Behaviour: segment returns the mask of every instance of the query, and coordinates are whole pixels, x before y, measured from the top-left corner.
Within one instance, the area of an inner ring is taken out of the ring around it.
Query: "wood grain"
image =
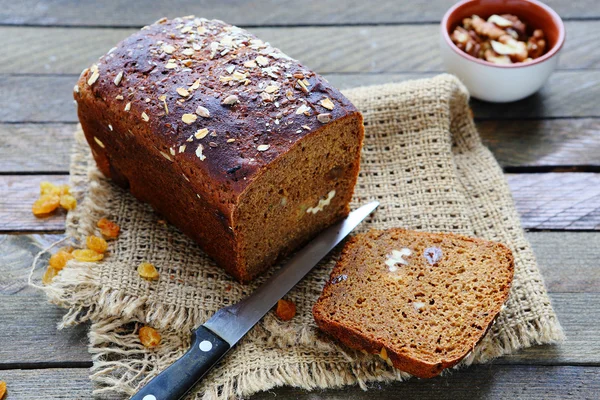
[[[252,32],[320,73],[368,73],[422,71],[443,71],[439,50],[439,28],[437,24],[419,25],[343,27],[251,28]],[[0,59],[0,73],[78,74],[120,41],[137,30],[129,29],[4,27],[0,27],[0,35],[4,40],[4,46],[11,56]],[[600,21],[575,21],[565,24],[569,37],[561,51],[559,69],[600,68],[600,52],[594,51],[597,45],[595,37],[588,32],[600,31]]]
[[[66,214],[64,210],[60,209],[50,216],[42,218],[35,217],[32,213],[31,208],[32,204],[39,196],[39,184],[43,181],[49,181],[57,184],[68,183],[68,176],[36,175],[4,175],[0,177],[0,210],[0,231],[15,231],[19,232],[36,231],[43,231],[47,232],[64,230],[64,223]]]
[[[75,123],[63,123],[51,124],[0,124],[0,173],[54,173],[59,172],[68,173],[71,147],[74,141],[73,136],[75,129]]]
[[[411,379],[407,381],[388,384],[371,384],[366,392],[355,386],[335,389],[307,391],[290,387],[281,387],[249,397],[250,400],[262,400],[283,399],[362,400],[381,399],[400,400],[497,399],[563,400],[567,398],[582,399],[597,399],[597,394],[600,390],[600,375],[596,367],[564,366],[513,366],[492,365],[488,366],[474,366],[440,377],[427,380]],[[43,398],[49,400],[70,398],[81,399],[91,398],[92,385],[88,378],[89,371],[85,369],[66,368],[62,369],[28,370],[10,370],[1,372],[0,377],[7,382],[8,396],[3,400],[30,400]],[[108,396],[101,399],[119,399],[124,397]]]
[[[48,368],[50,369],[24,370],[19,369],[0,371],[0,380],[6,381],[7,385],[7,395],[3,400],[25,400],[42,399],[46,400],[69,399],[92,399],[92,384],[89,378],[89,369],[85,368]]]
[[[527,229],[600,230],[600,173],[548,173],[544,174],[506,174],[514,198],[517,210],[520,214],[522,226]],[[25,231],[46,232],[64,229],[65,212],[61,211],[50,217],[40,219],[33,216],[31,212],[31,205],[38,196],[39,183],[44,180],[59,183],[67,183],[68,176],[26,175],[0,175],[0,185],[3,195],[0,199],[0,231]]]
[[[537,93],[523,100],[512,103],[496,104],[472,100],[472,107],[476,118],[497,120],[514,119],[526,119],[584,117],[600,117],[600,104],[597,100],[600,96],[600,85],[595,84],[598,75],[598,71],[558,71],[552,75],[544,87]],[[76,122],[76,114],[71,92],[77,76],[26,76],[0,75],[0,109],[0,122]],[[403,73],[391,74],[326,74],[325,77],[333,84],[342,89],[366,85],[381,84],[428,77],[435,75],[431,73]]]
[[[576,166],[595,166],[600,165],[600,119],[581,118],[583,119],[520,120],[490,121],[477,121],[477,128],[485,145],[489,147],[500,164],[505,167]]]
[[[600,129],[600,119],[590,118],[574,119],[477,121],[477,127],[485,145],[488,146],[502,167],[546,167],[567,166],[596,167],[600,166],[600,137],[597,133]],[[23,123],[25,124],[0,124],[0,173],[8,174],[27,173],[68,173],[69,165],[69,153],[73,140],[74,123],[59,123],[37,124]],[[36,157],[32,157],[32,143],[35,143]]]
[[[512,191],[516,206],[525,227],[539,229],[582,230],[600,230],[600,174],[588,173],[547,173],[545,174],[507,174],[507,179]]]
[[[24,0],[16,1],[2,0],[1,4],[0,23],[15,25],[117,26],[143,26],[165,16],[170,18],[192,14],[203,17],[221,19],[234,24],[259,26],[264,25],[286,26],[290,25],[351,24],[370,24],[418,22],[437,22],[455,2],[454,0],[414,0],[409,2],[390,0],[367,1],[349,0],[343,2],[343,6],[337,0],[305,0],[300,3],[294,2],[283,3],[275,0],[257,0],[250,2],[242,0],[215,1],[203,0],[176,0],[167,2],[159,0],[145,0],[143,4],[124,0],[105,2],[84,2],[76,0],[50,0],[43,2],[32,0]],[[596,0],[583,0],[567,2],[559,0],[545,0],[552,7],[564,18],[596,18],[600,16],[600,6]]]
[[[600,235],[596,232],[526,232],[526,236],[534,251],[548,291],[554,293],[567,293],[600,292],[600,268],[598,268],[598,259],[600,255]]]

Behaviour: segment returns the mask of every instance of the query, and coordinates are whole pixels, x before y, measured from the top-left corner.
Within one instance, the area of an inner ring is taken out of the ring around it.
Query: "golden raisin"
[[[62,270],[65,266],[68,260],[69,260],[75,257],[71,254],[65,251],[61,250],[51,256],[49,262],[50,267],[54,268],[58,271]]]
[[[88,236],[86,239],[86,244],[88,248],[89,249],[94,251],[98,253],[105,253],[107,249],[108,245],[106,241],[102,238],[95,236],[91,235],[93,236]]]
[[[75,258],[76,260],[86,262],[92,262],[99,261],[103,259],[104,255],[93,250],[89,249],[86,249],[82,250],[74,250],[72,254]]]
[[[74,248],[71,246],[64,246],[66,247],[61,247],[59,250],[59,251],[63,251],[69,253],[69,254],[73,252]]]
[[[159,278],[159,273],[154,265],[150,263],[144,262],[139,265],[137,269],[138,273],[142,278],[150,280],[155,280]]]
[[[156,347],[160,344],[161,340],[161,336],[153,327],[145,326],[139,329],[139,337],[141,342],[145,347],[152,348]]]
[[[0,381],[0,400],[2,400],[6,394],[7,392],[7,387],[6,382],[2,381]]]
[[[119,235],[120,227],[115,223],[105,218],[101,218],[97,223],[98,228],[100,228],[101,234],[105,237],[110,239],[115,238]]]
[[[70,187],[66,184],[56,185],[50,182],[44,181],[40,183],[40,197],[48,194],[52,194],[61,196],[70,194]]]
[[[294,303],[286,300],[280,299],[277,304],[276,314],[278,318],[284,321],[289,321],[295,316],[296,312],[296,307]]]
[[[35,216],[45,216],[51,213],[57,209],[59,205],[60,201],[60,196],[52,194],[46,194],[48,195],[43,195],[38,199],[34,203],[32,207],[32,211]]]
[[[49,194],[58,194],[59,190],[57,186],[50,182],[44,181],[40,183],[40,196],[43,196]]]
[[[42,277],[42,283],[46,285],[51,283],[54,277],[60,272],[51,266],[49,266],[45,272]]]
[[[71,210],[75,209],[77,204],[77,200],[71,195],[69,194],[65,194],[60,197],[60,206],[63,208],[67,210]]]

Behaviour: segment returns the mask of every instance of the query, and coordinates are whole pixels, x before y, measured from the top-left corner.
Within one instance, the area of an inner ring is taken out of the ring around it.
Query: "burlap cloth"
[[[434,78],[348,90],[344,93],[364,114],[366,131],[360,175],[352,204],[353,208],[372,200],[382,203],[373,216],[358,229],[398,227],[439,232],[454,232],[504,242],[514,253],[516,265],[513,287],[507,304],[490,332],[462,364],[480,363],[531,345],[562,341],[563,333],[549,300],[531,248],[525,238],[501,169],[491,154],[481,143],[469,112],[467,92],[457,79],[446,74]],[[71,166],[71,182],[82,202],[67,218],[67,233],[76,243],[95,231],[96,221],[103,216],[113,219],[122,227],[119,239],[110,243],[107,259],[98,263],[71,262],[46,290],[51,301],[68,309],[62,325],[92,321],[89,348],[93,358],[91,374],[97,396],[113,398],[131,394],[184,353],[188,346],[190,329],[204,321],[219,308],[233,303],[250,293],[265,277],[247,286],[238,284],[216,266],[192,241],[164,222],[152,210],[106,180],[96,169],[79,131]],[[339,253],[338,248],[286,296],[297,304],[298,315],[290,322],[281,322],[270,312],[189,396],[199,399],[227,399],[245,396],[281,385],[291,385],[308,389],[358,384],[365,389],[370,382],[384,382],[406,379],[409,375],[392,369],[379,359],[343,348],[317,331],[310,312]],[[147,350],[139,342],[137,331],[144,323],[158,328],[163,337],[159,350]],[[142,261],[152,262],[161,270],[158,282],[148,282],[137,276],[136,267]]]

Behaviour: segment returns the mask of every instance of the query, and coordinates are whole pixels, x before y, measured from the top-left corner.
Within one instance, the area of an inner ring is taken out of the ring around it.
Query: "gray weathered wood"
[[[494,154],[499,163],[505,167],[528,167],[579,166],[600,166],[600,126],[600,119],[592,118],[574,119],[478,121],[477,126],[484,143]],[[0,173],[67,173],[69,166],[69,153],[73,140],[74,123],[68,123],[26,124],[0,124]],[[35,149],[35,157],[32,157],[32,149]]]
[[[52,0],[41,3],[34,0],[22,0],[18,1],[2,0],[0,4],[0,23],[5,24],[91,26],[143,26],[165,16],[170,18],[192,14],[203,17],[220,19],[239,25],[270,25],[365,24],[429,22],[439,21],[443,15],[455,2],[454,0],[414,0],[409,2],[389,0],[368,1],[350,0],[341,3],[335,0],[307,0],[300,2],[282,2],[274,0],[260,0],[249,2],[242,0],[216,1],[202,0],[177,0],[173,1],[147,0],[143,4],[124,0],[97,2],[70,0]],[[567,2],[559,0],[545,0],[564,18],[597,18],[600,14],[600,5],[594,0],[582,0],[575,2]]]
[[[559,346],[536,346],[497,360],[498,364],[559,364],[600,365],[600,338],[596,324],[600,317],[600,271],[596,266],[598,251],[581,251],[587,247],[594,249],[600,248],[600,235],[588,232],[575,233],[533,232],[527,234],[535,252],[548,286],[555,309],[567,335],[567,341]],[[27,278],[32,260],[36,253],[63,235],[0,235],[0,315],[8,329],[0,329],[0,343],[11,342],[12,346],[0,346],[0,370],[10,366],[24,365],[33,366],[38,365],[83,364],[90,361],[86,346],[86,325],[57,332],[56,325],[65,311],[47,303],[43,294],[34,288],[27,286]],[[38,263],[33,280],[38,283],[47,263],[47,255]]]
[[[68,183],[68,176],[36,175],[5,175],[0,177],[0,190],[2,194],[0,197],[0,231],[18,231],[22,232],[33,231],[51,231],[64,230],[64,224],[66,212],[60,208],[51,216],[40,218],[34,216],[31,209],[33,203],[39,196],[39,184],[43,181],[49,181],[57,184]]]
[[[521,215],[521,223],[524,228],[537,229],[596,230],[600,229],[600,173],[549,173],[545,174],[506,174],[517,208]],[[31,214],[31,205],[38,196],[39,182],[46,180],[58,183],[67,183],[68,176],[22,175],[0,175],[0,182],[3,195],[0,199],[0,231],[28,231],[45,232],[63,229],[65,213],[61,210],[51,217],[37,218]]]
[[[335,389],[308,391],[290,387],[281,387],[254,395],[249,399],[256,400],[279,398],[286,399],[360,400],[383,399],[411,400],[480,399],[519,399],[544,400],[572,398],[577,399],[597,399],[597,395],[600,390],[600,375],[597,367],[563,366],[513,366],[492,365],[488,366],[475,366],[440,377],[427,380],[411,379],[407,381],[388,384],[371,384],[366,392],[355,386]],[[2,371],[1,376],[7,382],[8,394],[5,400],[30,400],[43,398],[49,400],[70,398],[81,399],[91,398],[92,385],[87,377],[90,372],[86,369],[65,368],[65,369],[25,370]],[[120,399],[124,397],[110,396],[105,398]]]
[[[7,295],[0,295],[0,306],[1,320],[4,326],[0,331],[0,341],[11,346],[0,346],[0,369],[27,367],[62,366],[91,366],[91,357],[87,350],[87,341],[88,323],[62,330],[57,330],[57,326],[66,310],[47,303],[46,297],[42,292],[25,294]]]
[[[75,124],[71,123],[52,123],[48,124],[0,124],[0,173],[54,173],[59,172],[68,173],[71,147],[74,141],[73,136],[75,129]]]
[[[544,166],[596,166],[600,164],[600,119],[592,118],[580,119],[521,120],[489,121],[477,121],[477,128],[485,145],[489,147],[500,164],[505,167]]]
[[[569,117],[595,117],[600,116],[600,105],[596,100],[600,95],[600,85],[596,84],[598,71],[558,71],[553,74],[543,88],[535,94],[517,102],[502,104],[496,104],[472,100],[471,104],[476,118],[493,119],[513,119],[532,118],[530,119]],[[366,85],[382,84],[432,76],[434,74],[393,74],[384,73],[380,74],[330,74],[326,76],[333,85],[342,89]]]
[[[600,85],[594,84],[598,75],[598,71],[584,70],[582,71],[557,71],[550,77],[549,81],[538,93],[518,102],[503,104],[488,103],[472,100],[472,106],[476,118],[495,119],[594,117],[600,116],[600,104],[596,101],[600,96]],[[0,82],[0,116],[0,122],[74,122],[77,120],[71,92],[78,76],[26,76],[0,75]],[[428,73],[403,73],[391,74],[325,74],[332,84],[342,89],[366,85],[381,84],[428,77],[436,74]]]
[[[342,27],[250,28],[252,32],[320,73],[368,73],[422,71],[443,71],[439,50],[439,28],[437,24],[420,25]],[[66,28],[0,27],[0,35],[4,40],[5,49],[12,56],[0,59],[0,73],[27,73],[78,74],[120,41],[135,31],[130,29]],[[559,68],[569,69],[600,68],[600,52],[593,51],[597,45],[591,32],[600,31],[600,21],[574,21],[565,24],[570,37],[561,51]]]
[[[569,230],[586,229],[591,230],[600,228],[600,174],[588,173],[547,173],[545,174],[507,174],[507,179],[512,191],[517,210],[521,216],[524,226],[539,229],[558,229]]]
[[[526,237],[529,241],[534,251],[546,285],[549,291],[555,293],[600,292],[600,271],[598,267],[600,255],[600,234],[596,232],[561,232],[526,232]]]
[[[0,371],[0,380],[6,381],[7,385],[7,395],[3,400],[25,400],[42,399],[46,400],[65,399],[92,399],[92,384],[88,377],[90,373],[88,368],[50,368],[48,369],[27,370],[17,369]]]

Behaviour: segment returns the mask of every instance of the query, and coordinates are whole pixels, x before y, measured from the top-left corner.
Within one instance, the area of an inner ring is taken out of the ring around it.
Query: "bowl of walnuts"
[[[469,90],[472,96],[481,100],[493,102],[507,102],[519,100],[532,94],[540,89],[554,70],[558,62],[558,54],[565,41],[565,30],[563,22],[556,12],[541,2],[534,0],[465,0],[458,3],[447,12],[441,22],[441,54],[446,69],[460,79]]]

